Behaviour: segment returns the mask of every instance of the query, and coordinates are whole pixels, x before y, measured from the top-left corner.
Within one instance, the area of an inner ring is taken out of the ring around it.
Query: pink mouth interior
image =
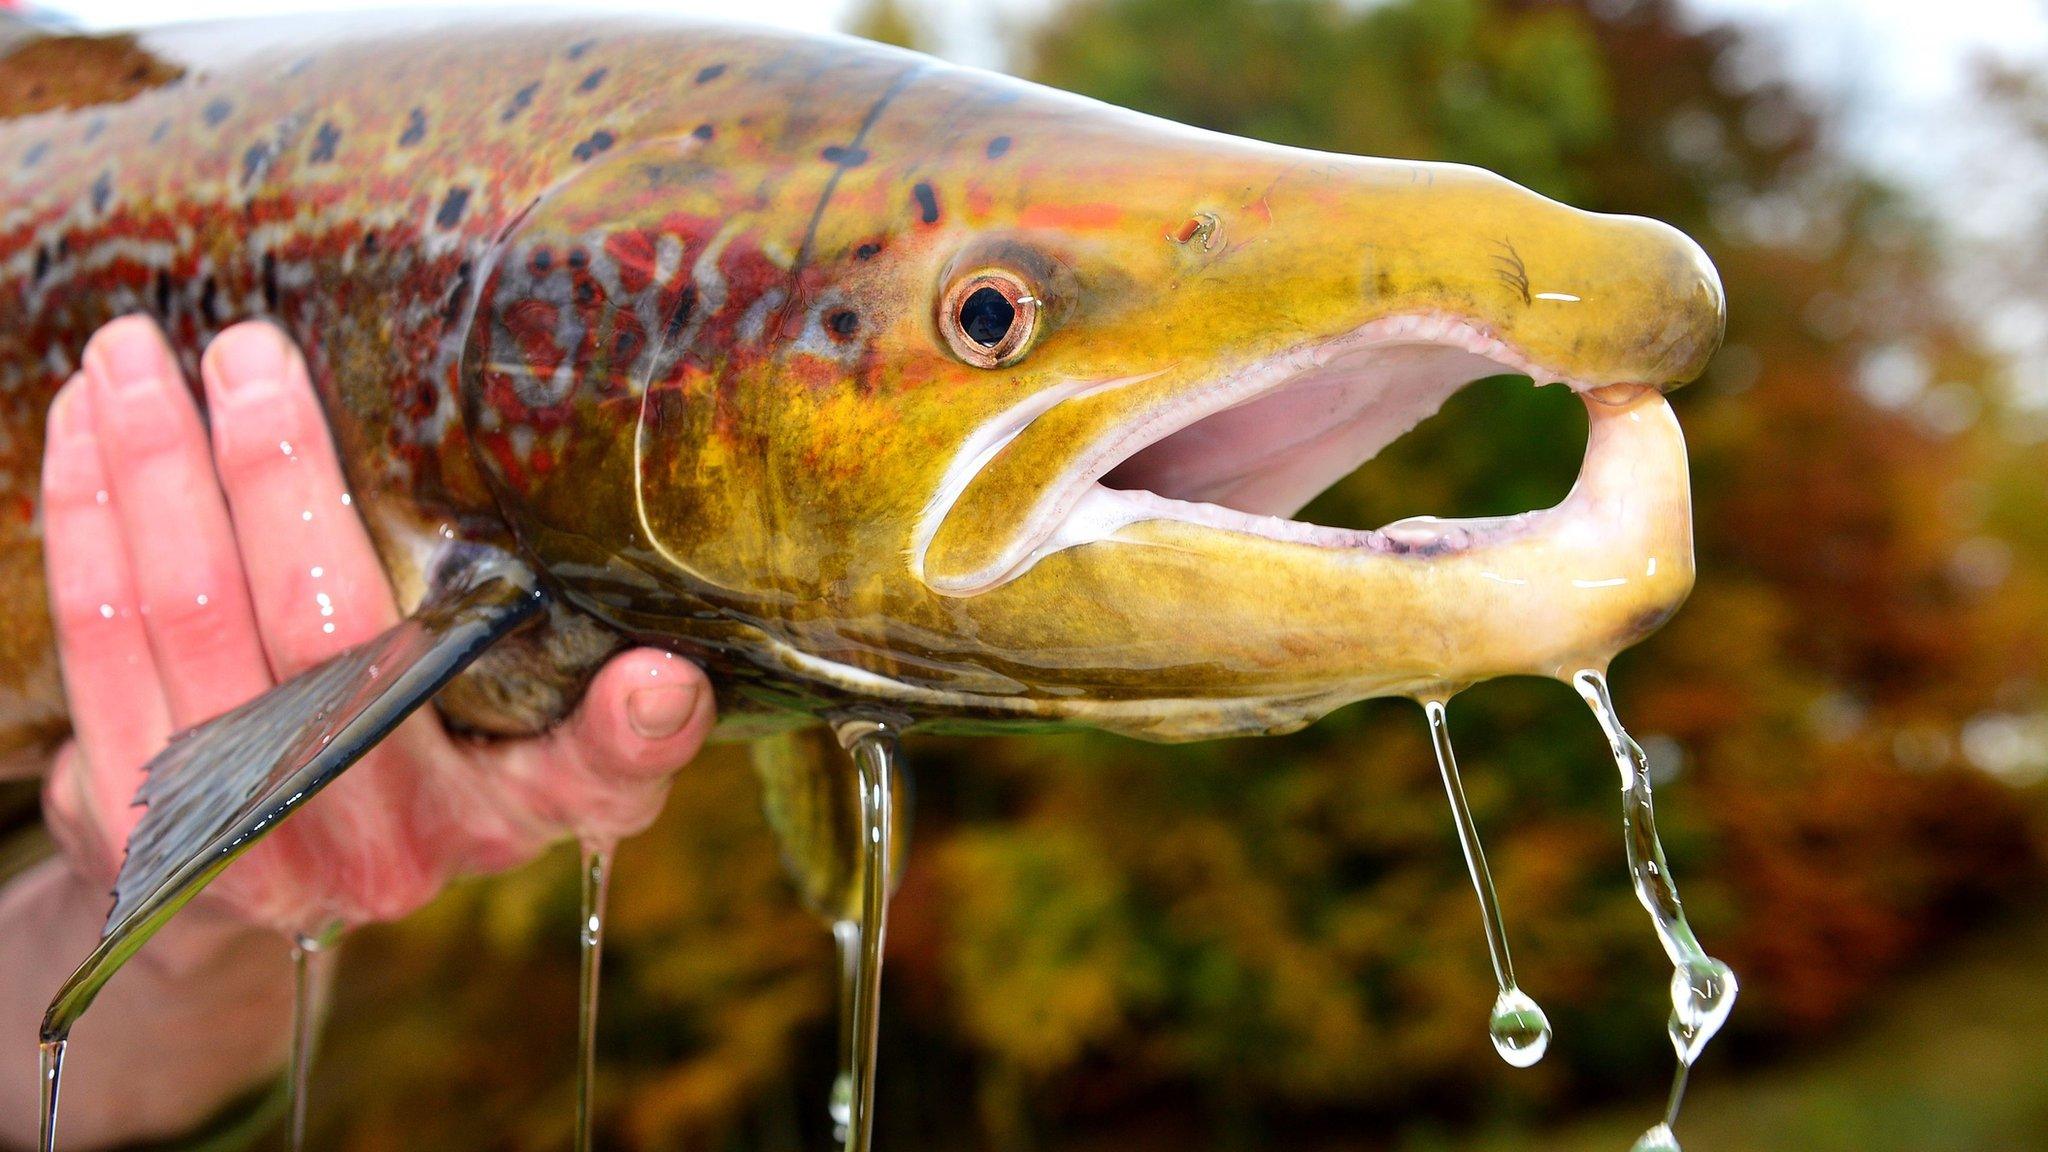
[[[1104,487],[1126,491],[1146,491],[1171,500],[1213,505],[1259,516],[1291,517],[1304,505],[1435,412],[1453,394],[1473,380],[1513,370],[1467,349],[1431,343],[1374,345],[1349,350],[1244,403],[1216,412],[1138,451],[1102,478]]]

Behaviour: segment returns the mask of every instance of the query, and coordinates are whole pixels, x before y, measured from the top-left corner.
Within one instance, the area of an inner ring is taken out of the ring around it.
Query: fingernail
[[[53,399],[47,418],[48,438],[52,443],[90,438],[93,434],[89,394],[81,375],[74,375]]]
[[[114,322],[91,341],[88,360],[96,361],[102,382],[123,400],[145,399],[163,388],[166,367],[161,338],[152,323],[131,320]]]
[[[232,330],[217,340],[209,352],[217,385],[232,393],[245,387],[278,383],[284,377],[289,349],[281,333],[268,323],[250,323]]]
[[[642,737],[651,740],[665,739],[678,733],[691,717],[697,701],[698,690],[695,685],[661,685],[636,689],[629,693],[627,700],[628,718],[634,730]]]

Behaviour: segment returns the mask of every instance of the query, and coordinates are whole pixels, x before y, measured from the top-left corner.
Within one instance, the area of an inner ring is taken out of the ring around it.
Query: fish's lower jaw
[[[1408,518],[1374,530],[1340,529],[1096,485],[1030,562],[1071,548],[1160,548],[1200,552],[1218,567],[1267,574],[1275,605],[1318,605],[1330,650],[1347,644],[1367,694],[1403,693],[1515,674],[1566,675],[1581,667],[1604,667],[1614,653],[1656,628],[1682,603],[1693,582],[1689,477],[1682,433],[1665,399],[1652,389],[1608,389],[1584,394],[1590,418],[1586,459],[1572,492],[1555,507],[1513,516],[1473,519]],[[1299,643],[1291,643],[1287,659],[1299,661]],[[1336,651],[1310,663],[1348,658]]]

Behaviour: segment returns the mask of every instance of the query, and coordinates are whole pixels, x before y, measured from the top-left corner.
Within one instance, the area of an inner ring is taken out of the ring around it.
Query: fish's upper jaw
[[[1050,479],[1027,515],[979,565],[948,569],[932,563],[931,547],[962,492],[1000,451],[1055,405],[1135,382],[1128,380],[1069,385],[1041,392],[991,424],[962,452],[920,526],[912,558],[913,571],[933,590],[948,596],[974,596],[1017,579],[1050,554],[1114,537],[1131,524],[1170,521],[1307,548],[1391,556],[1434,555],[1475,547],[1504,535],[1538,530],[1564,508],[1485,520],[1408,519],[1373,530],[1333,528],[1290,519],[1302,506],[1438,410],[1448,397],[1475,379],[1513,373],[1606,397],[1607,404],[1588,401],[1596,411],[1645,389],[1625,383],[1567,380],[1469,320],[1435,312],[1384,317],[1333,338],[1309,342],[1139,410],[1076,453],[1066,471]],[[1590,449],[1581,487],[1603,476]]]

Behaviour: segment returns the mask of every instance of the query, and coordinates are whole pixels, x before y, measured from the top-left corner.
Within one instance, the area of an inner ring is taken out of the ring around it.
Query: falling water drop
[[[580,904],[579,937],[580,952],[579,983],[576,1130],[575,1147],[578,1152],[588,1152],[592,1145],[597,1022],[605,912],[610,878],[610,845],[585,841],[582,845],[579,868]]]
[[[56,1128],[63,1061],[68,1042],[66,1038],[44,1039],[39,1046],[41,1100],[40,1139],[40,1152],[54,1152],[56,1145]]]
[[[1500,1057],[1514,1067],[1530,1067],[1542,1059],[1551,1037],[1549,1021],[1538,1003],[1517,987],[1503,917],[1479,835],[1465,795],[1448,729],[1445,703],[1432,699],[1423,701],[1442,778],[1479,906],[1499,991],[1489,1019],[1489,1034]]]
[[[834,724],[840,744],[852,755],[858,778],[860,805],[857,843],[860,850],[860,899],[857,925],[858,948],[852,962],[850,1020],[845,1071],[848,1077],[846,1152],[869,1152],[872,1142],[874,1091],[880,991],[894,831],[894,789],[898,751],[896,729],[887,723],[855,718]]]
[[[1707,954],[1688,924],[1657,833],[1647,756],[1619,721],[1604,674],[1588,668],[1573,675],[1572,684],[1592,710],[1605,735],[1622,778],[1624,836],[1629,867],[1638,899],[1650,914],[1661,943],[1674,968],[1670,989],[1673,1009],[1668,1028],[1678,1062],[1664,1123],[1650,1129],[1636,1145],[1638,1152],[1678,1148],[1672,1132],[1682,1101],[1689,1069],[1727,1019],[1739,990],[1733,970]]]

